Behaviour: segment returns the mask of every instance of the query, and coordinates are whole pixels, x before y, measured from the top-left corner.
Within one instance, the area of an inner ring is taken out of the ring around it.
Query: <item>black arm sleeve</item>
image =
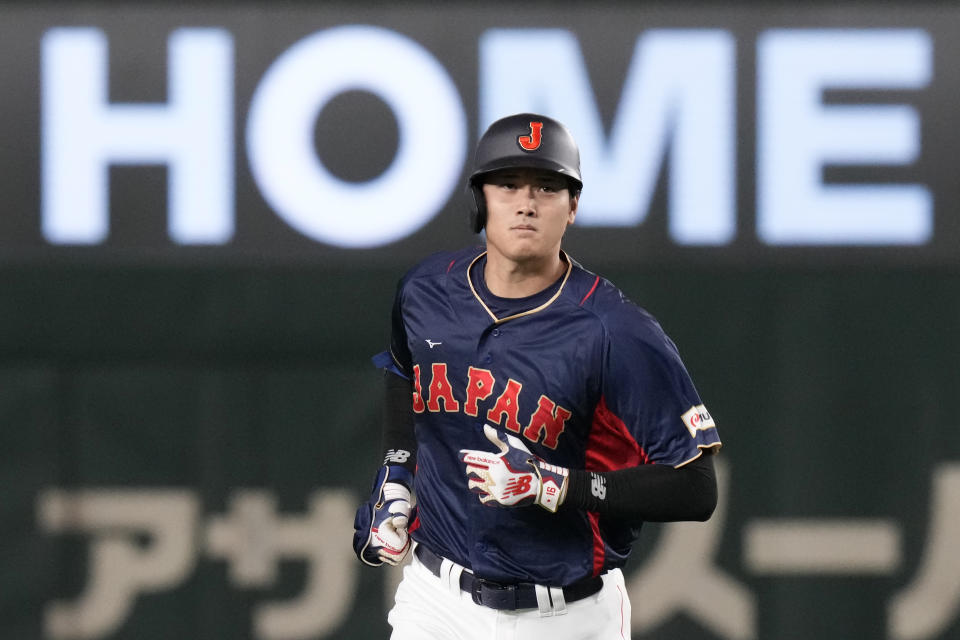
[[[384,370],[384,400],[382,420],[381,450],[384,457],[384,463],[399,464],[414,472],[416,465],[416,445],[413,416],[411,405],[413,389],[411,381],[389,371]],[[405,457],[402,452],[408,452]]]
[[[563,506],[567,508],[576,508],[630,521],[662,522],[695,520],[702,521],[708,520],[716,507],[718,494],[712,452],[707,450],[697,459],[679,468],[664,465],[650,464],[610,472],[594,472],[571,469],[567,493]]]

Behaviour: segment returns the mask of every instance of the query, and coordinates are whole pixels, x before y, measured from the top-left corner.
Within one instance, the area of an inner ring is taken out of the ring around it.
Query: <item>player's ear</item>
[[[579,202],[579,192],[571,192],[570,199],[570,211],[568,215],[568,226],[574,223]]]
[[[469,223],[471,231],[478,234],[482,231],[485,226],[487,216],[485,198],[483,191],[482,183],[477,183],[472,181],[467,184],[466,195],[467,207],[469,214]]]

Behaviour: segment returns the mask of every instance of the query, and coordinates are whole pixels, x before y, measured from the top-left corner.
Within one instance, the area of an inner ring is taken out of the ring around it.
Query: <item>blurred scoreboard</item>
[[[569,125],[580,144],[585,188],[569,248],[580,261],[610,264],[957,264],[960,235],[954,162],[960,143],[952,118],[960,85],[957,68],[960,10],[948,6],[792,8],[746,6],[722,8],[609,6],[605,9],[499,7],[496,11],[461,6],[356,8],[290,5],[269,8],[96,6],[0,10],[0,82],[5,94],[0,130],[5,215],[0,220],[0,261],[93,260],[226,263],[277,262],[398,265],[439,247],[468,243],[464,187],[476,138],[496,118],[522,110],[548,113]]]

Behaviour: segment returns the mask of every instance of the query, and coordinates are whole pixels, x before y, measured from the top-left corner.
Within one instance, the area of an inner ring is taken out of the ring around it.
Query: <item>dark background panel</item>
[[[42,489],[116,486],[195,488],[206,517],[225,512],[231,491],[245,486],[273,491],[282,512],[301,512],[313,487],[346,487],[359,497],[368,490],[368,471],[376,464],[379,374],[367,362],[384,344],[389,302],[397,273],[377,270],[360,276],[307,270],[151,269],[81,273],[51,268],[6,273],[3,295],[24,311],[2,318],[4,377],[0,392],[4,439],[5,534],[4,574],[21,576],[27,588],[6,585],[9,627],[38,638],[41,603],[78,594],[87,575],[86,537],[38,535],[32,510]],[[957,367],[960,275],[945,270],[632,270],[605,270],[633,299],[653,312],[677,343],[701,393],[721,427],[730,475],[729,514],[717,563],[754,588],[762,606],[759,621],[764,637],[847,637],[856,630],[883,630],[884,605],[893,589],[913,575],[925,540],[930,473],[935,464],[960,458],[960,442],[950,401],[960,389]],[[893,577],[751,577],[743,566],[740,535],[746,520],[777,517],[886,518],[903,524],[905,566]],[[296,594],[303,584],[303,566],[285,562],[276,585],[248,591],[231,584],[224,563],[200,553],[194,573],[174,590],[142,596],[128,622],[112,638],[170,637],[204,629],[205,637],[252,636],[247,619],[258,602]],[[382,575],[362,570],[352,620],[330,638],[378,637],[384,632]],[[712,637],[683,616],[649,637],[666,638],[679,631]],[[658,539],[657,527],[643,532],[632,569],[640,567]],[[808,618],[797,610],[822,609],[823,617]],[[34,294],[47,303],[30,311]]]

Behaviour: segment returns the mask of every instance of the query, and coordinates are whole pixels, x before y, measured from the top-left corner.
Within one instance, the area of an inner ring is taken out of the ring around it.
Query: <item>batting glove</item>
[[[468,488],[480,494],[480,502],[490,505],[514,506],[539,505],[553,514],[565,498],[569,476],[568,469],[550,464],[531,453],[523,443],[513,435],[505,434],[505,440],[500,437],[495,427],[484,425],[484,434],[500,451],[496,454],[478,450],[461,450],[461,459],[466,465],[466,474],[468,478]]]
[[[384,563],[395,566],[403,560],[409,548],[409,540],[407,530],[411,508],[411,490],[414,475],[404,467],[394,465],[385,465],[380,468],[374,484],[370,499],[358,508],[354,524],[355,531],[353,541],[354,550],[361,561],[370,566],[379,566]]]

